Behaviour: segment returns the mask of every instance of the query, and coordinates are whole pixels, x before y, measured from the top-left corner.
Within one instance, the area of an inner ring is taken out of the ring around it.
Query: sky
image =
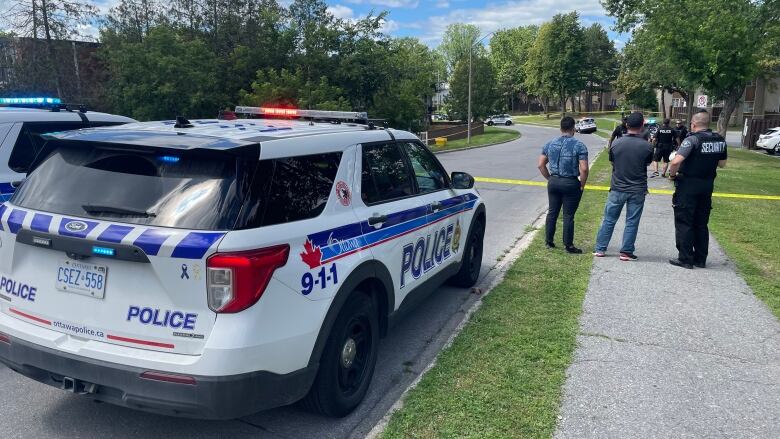
[[[504,28],[508,28],[531,24],[540,24],[551,19],[556,13],[579,12],[582,23],[587,26],[595,22],[601,23],[608,31],[617,48],[621,49],[629,37],[610,30],[615,20],[608,16],[598,0],[326,0],[330,11],[337,17],[351,19],[363,17],[370,13],[378,14],[383,11],[389,11],[389,16],[384,28],[387,33],[394,36],[410,36],[419,38],[422,42],[433,48],[439,44],[446,27],[450,24],[459,22],[477,25],[484,34]],[[100,12],[105,12],[119,0],[95,0],[95,4]],[[97,28],[93,25],[82,29],[83,33],[97,36]],[[9,0],[0,0],[0,6],[6,6]],[[293,0],[279,0],[281,4],[289,4]]]

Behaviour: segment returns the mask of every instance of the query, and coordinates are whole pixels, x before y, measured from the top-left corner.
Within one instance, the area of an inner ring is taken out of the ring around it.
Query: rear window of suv
[[[13,203],[22,207],[55,213],[137,224],[204,230],[223,230],[233,228],[241,206],[241,198],[238,192],[238,168],[236,159],[195,156],[169,156],[81,146],[61,146],[50,153],[30,175],[11,199]]]

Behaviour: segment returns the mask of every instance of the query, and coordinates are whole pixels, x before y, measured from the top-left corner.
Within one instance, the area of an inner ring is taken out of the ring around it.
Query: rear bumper
[[[69,388],[75,382],[75,391],[89,398],[134,409],[166,415],[206,419],[230,419],[248,415],[259,411],[292,403],[302,398],[308,391],[316,375],[316,366],[312,366],[284,375],[263,371],[227,376],[193,376],[196,384],[178,384],[141,378],[141,374],[148,370],[85,358],[41,347],[14,337],[9,337],[10,343],[0,341],[0,361],[17,372],[42,383],[62,389],[65,381]]]

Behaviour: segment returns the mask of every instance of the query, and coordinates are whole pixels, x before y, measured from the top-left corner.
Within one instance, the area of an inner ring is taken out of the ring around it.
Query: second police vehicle
[[[348,415],[364,398],[375,368],[379,341],[402,312],[445,281],[468,287],[478,282],[487,212],[470,175],[457,172],[448,175],[435,156],[412,133],[375,127],[360,113],[243,107],[236,110],[255,118],[231,120],[178,120],[49,133],[29,176],[0,211],[0,361],[34,380],[94,399],[144,411],[196,418],[229,419],[301,400],[307,408],[332,416]]]

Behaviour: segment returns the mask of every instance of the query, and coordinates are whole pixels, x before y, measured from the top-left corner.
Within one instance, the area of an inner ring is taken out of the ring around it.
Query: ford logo
[[[85,222],[81,221],[70,221],[72,222],[68,222],[65,226],[65,230],[66,229],[71,232],[80,232],[85,230],[89,227],[88,226]]]

